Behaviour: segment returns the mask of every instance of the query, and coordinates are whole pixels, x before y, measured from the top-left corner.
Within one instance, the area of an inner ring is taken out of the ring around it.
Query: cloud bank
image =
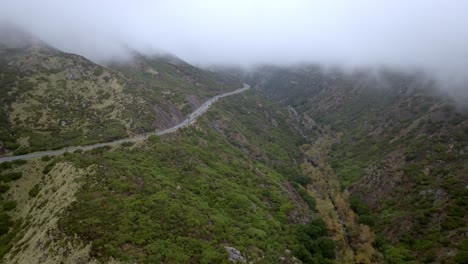
[[[57,48],[70,52],[82,54],[96,60],[100,60],[121,54],[125,45],[141,51],[162,50],[172,53],[194,64],[229,64],[248,65],[264,63],[287,64],[309,62],[317,62],[348,65],[385,65],[407,67],[420,67],[442,73],[446,76],[468,76],[468,1],[462,0],[314,0],[166,0],[155,1],[147,0],[81,0],[73,1],[51,0],[0,0],[0,17],[18,24]]]

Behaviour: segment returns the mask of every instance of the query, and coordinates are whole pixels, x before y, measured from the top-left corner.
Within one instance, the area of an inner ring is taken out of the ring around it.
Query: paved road
[[[15,156],[1,157],[0,159],[0,163],[7,161],[10,161],[22,159],[27,159],[40,157],[47,156],[53,156],[62,154],[66,152],[72,152],[76,150],[81,150],[85,151],[105,146],[113,146],[121,144],[127,142],[134,142],[146,140],[149,136],[154,135],[162,135],[173,132],[180,128],[181,128],[190,124],[210,108],[212,104],[221,98],[237,94],[245,91],[251,88],[248,84],[244,84],[244,86],[234,91],[222,94],[214,97],[210,99],[204,103],[184,120],[180,123],[170,128],[160,131],[156,132],[148,133],[144,135],[139,135],[132,137],[109,142],[93,144],[93,145],[67,147],[62,149],[42,151]]]

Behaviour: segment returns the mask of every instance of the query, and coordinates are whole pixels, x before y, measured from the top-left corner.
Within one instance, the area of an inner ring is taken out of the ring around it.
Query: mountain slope
[[[158,262],[163,263],[227,263],[233,260],[243,260],[261,263],[299,263],[298,259],[312,263],[332,263],[336,257],[335,243],[330,237],[325,225],[316,215],[314,200],[299,183],[304,181],[298,162],[303,158],[299,147],[314,129],[288,120],[291,112],[255,93],[248,93],[235,99],[223,98],[194,124],[162,137],[152,136],[146,141],[65,154],[51,158],[47,156],[26,161],[3,162],[0,166],[0,254],[3,263],[136,263]],[[1,146],[2,154],[20,153],[110,140],[173,125],[208,97],[239,86],[239,80],[196,68],[174,57],[162,56],[149,57],[134,53],[132,60],[100,66],[78,55],[63,53],[33,38],[16,32],[13,36],[18,39],[0,48],[2,106]]]
[[[148,263],[153,262],[170,263],[207,262],[226,263],[233,257],[261,263],[298,263],[294,256],[311,263],[331,263],[335,257],[333,241],[329,238],[324,224],[315,216],[313,199],[295,182],[300,171],[293,161],[300,158],[298,134],[312,131],[288,121],[289,112],[255,93],[248,92],[231,98],[223,98],[195,124],[176,133],[162,137],[153,136],[146,142],[127,144],[112,149],[106,148],[68,154],[50,159],[33,160],[13,169],[26,175],[6,194],[18,203],[12,213],[23,226],[20,233],[10,242],[12,247],[4,260],[33,262],[37,259],[53,263],[61,261],[97,261],[104,264],[113,261]],[[49,211],[56,201],[53,190],[62,180],[63,173],[70,173],[76,184],[62,184],[67,190],[66,202],[56,210]],[[44,217],[52,224],[44,226]],[[33,167],[38,175],[28,173]]]
[[[208,71],[195,67],[172,55],[168,54],[157,54],[150,56],[144,55],[135,51],[131,51],[130,56],[127,60],[115,61],[111,61],[106,64],[110,67],[122,73],[127,77],[136,80],[144,81],[151,89],[154,94],[150,96],[158,96],[170,101],[177,105],[187,113],[190,109],[194,105],[214,96],[230,90],[234,87],[240,87],[241,85],[238,78],[230,78],[226,75],[222,75],[217,73]],[[187,96],[183,97],[184,93]]]
[[[24,33],[10,29],[8,36],[0,47],[0,84],[1,102],[0,153],[9,153],[13,151],[18,154],[45,149],[52,149],[72,145],[81,145],[112,140],[147,131],[158,130],[172,126],[183,120],[185,115],[197,107],[203,100],[216,91],[239,87],[237,82],[224,83],[220,78],[211,80],[212,73],[199,70],[180,60],[173,62],[183,66],[174,66],[170,62],[176,59],[162,59],[157,58],[147,59],[142,55],[138,55],[140,60],[163,65],[165,69],[155,68],[160,71],[157,78],[148,78],[142,70],[140,74],[124,74],[96,64],[80,56],[61,52]]]
[[[388,262],[413,261],[457,263],[466,253],[466,239],[463,234],[467,233],[466,202],[468,193],[465,187],[468,183],[467,151],[468,145],[468,112],[450,98],[436,89],[437,85],[429,78],[418,73],[411,74],[388,70],[378,72],[362,71],[347,73],[336,70],[324,70],[316,65],[291,68],[263,67],[250,77],[268,96],[293,107],[297,112],[307,114],[322,126],[326,125],[339,132],[328,156],[328,163],[333,167],[342,188],[351,194],[350,203],[362,223],[370,224],[379,236],[375,245],[383,251]]]

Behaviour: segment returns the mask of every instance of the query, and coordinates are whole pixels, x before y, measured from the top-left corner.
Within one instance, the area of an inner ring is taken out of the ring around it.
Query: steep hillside
[[[426,76],[416,73],[408,74],[389,70],[346,73],[335,70],[324,70],[317,66],[303,66],[294,68],[263,67],[250,77],[257,87],[270,97],[294,108],[297,112],[307,114],[322,126],[326,125],[339,132],[327,158],[345,192],[349,192],[352,196],[348,201],[359,216],[360,222],[370,225],[379,235],[373,245],[382,250],[388,263],[415,262],[433,262],[462,263],[466,256],[467,209],[468,161],[468,111],[436,89],[436,83]]]
[[[184,114],[189,113],[191,109],[211,97],[233,89],[233,87],[241,87],[242,85],[238,78],[229,78],[228,76],[205,70],[195,67],[172,55],[168,54],[157,54],[150,56],[144,55],[135,51],[131,51],[130,56],[127,60],[115,61],[111,61],[107,63],[109,67],[122,73],[128,78],[144,82],[148,87],[147,92],[151,90],[152,94],[148,93],[144,96],[160,97],[172,102],[180,108]]]
[[[225,105],[210,111],[196,124],[161,138],[154,136],[139,144],[126,143],[118,147],[104,147],[86,152],[78,151],[54,157],[2,163],[0,167],[0,255],[4,263],[133,263],[138,262],[183,263],[244,261],[297,263],[301,260],[308,262],[330,263],[336,258],[334,241],[330,238],[325,224],[316,216],[314,200],[299,183],[306,181],[298,165],[303,156],[299,148],[313,129],[288,120],[292,113],[256,94],[249,94],[234,101],[221,100]],[[166,56],[147,57],[135,53],[131,60],[102,67],[80,56],[61,52],[24,33],[13,30],[0,49],[1,103],[1,154],[16,154],[110,140],[174,125],[207,98],[240,85],[236,79],[198,69],[174,57]]]
[[[19,154],[45,149],[52,149],[72,145],[82,145],[122,138],[134,134],[169,127],[176,124],[212,94],[222,90],[238,88],[239,82],[214,78],[214,74],[200,70],[180,60],[168,57],[148,59],[138,54],[138,61],[148,62],[143,70],[140,66],[145,64],[136,63],[138,67],[132,71],[132,67],[115,67],[123,69],[124,74],[96,64],[78,55],[63,53],[16,29],[1,30],[0,51],[0,154],[14,153]]]
[[[6,191],[5,198],[18,204],[9,213],[20,228],[9,236],[5,258],[7,262],[52,263],[68,262],[127,263],[200,263],[227,263],[231,260],[244,260],[259,263],[298,263],[300,259],[307,263],[332,263],[335,258],[335,243],[329,236],[324,222],[317,218],[314,200],[300,184],[301,172],[299,165],[302,155],[299,147],[305,141],[299,134],[313,134],[314,129],[291,121],[289,111],[255,93],[248,93],[221,100],[195,124],[176,133],[161,137],[151,136],[147,142],[123,145],[114,149],[103,148],[85,152],[70,153],[63,156],[30,161],[9,168],[14,163],[6,163],[3,175],[15,171],[29,176],[15,183],[17,187]],[[57,198],[67,200],[60,207],[56,207]],[[61,177],[69,172],[70,178]],[[28,173],[34,168],[35,173]]]

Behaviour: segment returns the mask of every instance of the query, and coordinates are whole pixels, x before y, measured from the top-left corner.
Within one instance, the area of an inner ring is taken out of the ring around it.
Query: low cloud
[[[180,0],[162,1],[88,0],[72,1],[50,0],[3,0],[0,4],[0,17],[19,25],[56,47],[65,51],[82,54],[95,60],[101,60],[123,55],[125,45],[141,51],[163,50],[174,54],[192,63],[201,65],[220,64],[247,65],[267,63],[286,64],[313,62],[350,66],[383,65],[406,68],[423,68],[448,80],[461,80],[468,75],[468,1],[458,0],[357,0],[353,1],[337,0],[277,0],[273,1],[253,0],[224,1],[220,0]]]

